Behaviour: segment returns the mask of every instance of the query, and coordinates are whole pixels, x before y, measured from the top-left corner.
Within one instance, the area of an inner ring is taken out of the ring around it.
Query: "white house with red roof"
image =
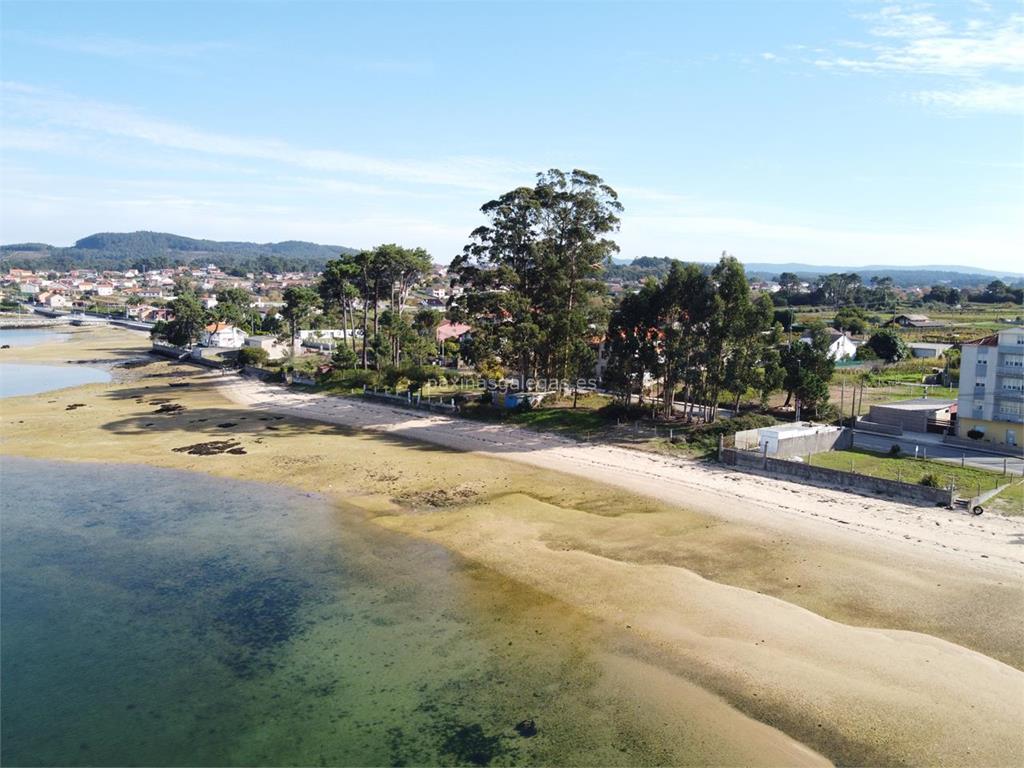
[[[247,335],[244,331],[230,323],[217,322],[209,324],[205,327],[200,339],[202,346],[235,349],[240,348],[244,345]]]

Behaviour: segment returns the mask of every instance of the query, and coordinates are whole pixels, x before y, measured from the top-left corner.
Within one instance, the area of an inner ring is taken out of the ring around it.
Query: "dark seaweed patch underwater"
[[[2,763],[9,765],[511,765],[585,760],[605,764],[639,764],[659,757],[629,737],[627,721],[591,696],[597,674],[583,647],[589,630],[583,619],[568,620],[563,608],[478,568],[457,562],[444,549],[381,530],[358,513],[294,491],[176,471],[4,458],[0,465],[2,544],[2,622],[0,628]],[[524,739],[515,726],[528,717],[537,722],[537,736]]]

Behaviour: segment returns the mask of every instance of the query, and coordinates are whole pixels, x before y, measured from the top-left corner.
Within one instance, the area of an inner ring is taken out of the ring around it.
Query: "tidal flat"
[[[449,633],[411,629],[407,646],[391,646],[390,693],[401,699],[437,671],[437,689],[489,716],[448,718],[449,710],[410,720],[391,743],[405,745],[409,762],[614,764],[789,764],[827,759],[847,763],[932,762],[967,765],[1006,764],[1021,756],[1021,578],[953,570],[925,561],[741,525],[603,485],[509,461],[245,409],[220,395],[218,376],[193,367],[155,360],[117,372],[114,382],[6,400],[1,408],[0,453],[19,456],[188,470],[210,481],[250,480],[312,494],[309,505],[332,505],[339,537],[363,542],[372,582],[406,573],[405,590],[426,590],[420,616],[454,612],[466,620]],[[136,334],[90,328],[63,344],[31,349],[31,360],[97,359],[137,355],[145,344]],[[298,719],[254,729],[223,762],[316,762],[320,756],[296,747]],[[279,645],[307,665],[338,644],[344,623],[336,620]],[[395,762],[376,740],[369,751],[325,751],[326,764]],[[305,711],[316,733],[355,728],[330,722],[325,707],[301,698],[288,711]],[[346,745],[398,727],[387,718],[363,718]],[[410,554],[420,547],[449,566],[431,588],[432,571]],[[245,452],[192,453],[176,449],[227,440]],[[386,626],[367,645],[381,648],[404,631]],[[909,682],[892,673],[934,664],[934,672]],[[246,693],[257,709],[281,690],[264,688]],[[523,738],[513,726],[525,718],[535,719],[538,735]],[[691,640],[720,632],[725,645],[704,648]],[[703,617],[718,608],[726,623],[709,628]],[[277,664],[266,679],[299,680]],[[953,681],[939,702],[929,700],[941,681]],[[866,657],[873,657],[870,681],[858,677]],[[851,657],[834,653],[834,645],[866,650]],[[459,671],[493,669],[467,681]],[[264,738],[267,760],[252,744]],[[274,752],[272,744],[292,744],[292,750]],[[444,642],[426,642],[433,632]]]

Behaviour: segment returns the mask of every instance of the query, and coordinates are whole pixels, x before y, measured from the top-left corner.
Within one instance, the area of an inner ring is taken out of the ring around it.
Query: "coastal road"
[[[960,464],[962,460],[965,466],[997,472],[1003,472],[1005,462],[1007,474],[1017,477],[1024,475],[1024,459],[967,449],[943,443],[940,436],[930,434],[893,436],[855,431],[853,447],[886,454],[893,444],[898,444],[906,455],[914,456],[916,447],[920,456],[953,464]]]

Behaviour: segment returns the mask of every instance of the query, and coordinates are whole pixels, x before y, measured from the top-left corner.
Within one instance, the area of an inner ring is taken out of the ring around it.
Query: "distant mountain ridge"
[[[7,266],[65,270],[74,268],[121,269],[146,267],[155,268],[200,262],[213,262],[223,269],[275,271],[320,270],[326,261],[344,253],[354,253],[358,250],[345,246],[325,245],[302,241],[289,241],[269,243],[199,239],[168,233],[140,231],[128,233],[105,232],[93,234],[79,240],[71,247],[65,248],[42,243],[28,243],[0,245],[0,260]]]
[[[866,284],[873,277],[890,277],[897,286],[904,287],[918,286],[927,287],[938,284],[947,284],[954,287],[973,287],[986,284],[995,278],[1011,284],[1024,282],[1024,273],[993,270],[975,267],[939,265],[929,266],[887,266],[877,265],[855,266],[822,266],[797,263],[776,263],[744,262],[744,269],[749,278],[770,280],[785,272],[795,273],[799,277],[810,282],[822,275],[837,273],[857,273]],[[607,273],[611,279],[643,280],[649,277],[659,278],[667,273],[669,266],[675,259],[663,257],[638,257],[634,259],[616,258]],[[696,262],[703,268],[710,269],[715,262]]]
[[[799,275],[817,275],[837,273],[857,273],[863,276],[892,272],[943,272],[955,275],[980,275],[994,277],[1024,277],[1024,272],[1015,272],[1007,270],[994,270],[962,265],[912,265],[908,266],[892,265],[837,266],[820,266],[797,263],[762,263],[753,262],[745,264],[746,270],[766,273],[771,272],[776,275],[782,272],[793,272]]]

